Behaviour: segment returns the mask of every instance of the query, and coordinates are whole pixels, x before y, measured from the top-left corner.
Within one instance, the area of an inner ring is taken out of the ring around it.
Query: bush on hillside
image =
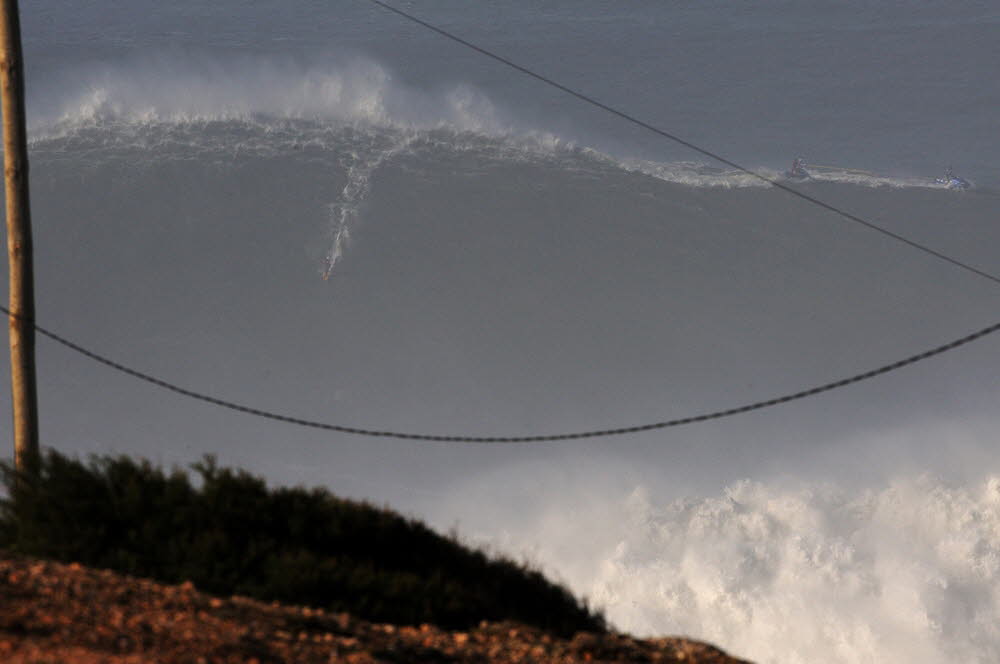
[[[263,480],[244,471],[218,467],[211,456],[192,467],[202,479],[197,489],[182,470],[167,473],[145,461],[137,462],[125,457],[92,457],[87,464],[50,450],[44,456],[38,481],[20,483],[9,463],[0,464],[0,473],[9,497],[0,500],[0,546],[16,553],[103,568],[171,583],[189,580],[204,591],[221,595],[235,594],[344,611],[369,620],[405,624],[433,623],[448,628],[467,628],[483,620],[513,620],[562,634],[606,629],[603,617],[528,566],[464,547],[454,539],[440,536],[418,521],[367,504],[338,498],[322,489],[268,488]]]

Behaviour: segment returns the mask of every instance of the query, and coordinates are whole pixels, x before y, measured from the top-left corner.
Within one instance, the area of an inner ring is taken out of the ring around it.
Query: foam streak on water
[[[326,256],[322,274],[324,280],[329,279],[336,265],[342,258],[351,238],[351,229],[360,217],[361,207],[370,192],[372,175],[380,165],[411,145],[417,136],[412,133],[405,133],[395,138],[387,147],[378,147],[374,138],[368,151],[353,151],[348,155],[350,164],[347,169],[347,182],[337,200],[330,205],[332,245]]]

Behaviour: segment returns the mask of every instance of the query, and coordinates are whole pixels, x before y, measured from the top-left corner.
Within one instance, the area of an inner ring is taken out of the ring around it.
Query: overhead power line
[[[627,121],[771,185],[785,192],[838,215],[842,218],[861,225],[890,238],[995,283],[1000,284],[1000,277],[996,276],[880,226],[863,218],[802,192],[780,181],[754,171],[718,154],[639,119],[627,113],[553,80],[477,45],[380,0],[368,0],[374,4],[524,74]]]
[[[33,323],[38,333],[69,349],[122,373],[184,396],[227,409],[271,420],[304,427],[364,436],[426,441],[465,443],[527,443],[570,440],[631,434],[720,419],[771,407],[827,392],[888,373],[944,353],[996,332],[1000,330],[1000,322],[950,342],[886,365],[845,378],[782,396],[716,411],[647,424],[558,434],[518,436],[486,436],[422,434],[352,427],[305,419],[248,406],[188,389],[124,365],[83,347],[55,333]],[[17,317],[4,307],[0,306],[0,311],[12,317]]]

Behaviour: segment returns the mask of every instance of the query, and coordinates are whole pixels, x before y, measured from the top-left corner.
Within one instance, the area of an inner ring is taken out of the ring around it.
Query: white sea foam
[[[260,117],[428,129],[442,127],[491,135],[509,133],[507,122],[486,96],[467,85],[432,91],[413,89],[393,80],[391,73],[374,61],[359,58],[308,65],[269,57],[249,57],[226,60],[173,55],[150,57],[127,66],[92,66],[66,77],[68,81],[34,92],[31,101],[33,123],[31,129],[36,135],[47,136],[85,126],[111,122],[138,124],[247,120]]]
[[[758,166],[749,172],[728,168],[715,167],[695,162],[677,162],[669,163],[628,158],[616,160],[620,167],[630,172],[637,172],[666,181],[697,187],[737,188],[754,187],[768,187],[772,181],[786,181],[783,171]],[[925,177],[884,175],[850,168],[832,168],[819,171],[811,171],[809,182],[829,182],[873,188],[887,187],[894,188],[946,188],[944,184],[936,183],[933,178]],[[786,183],[797,188],[803,185],[802,180]]]
[[[917,188],[947,188],[944,184],[936,182],[933,178],[914,176],[895,176],[885,175],[854,169],[843,168],[811,172],[811,178],[816,181],[824,182],[832,182],[869,187]]]
[[[715,187],[728,188],[763,187],[770,186],[767,181],[751,174],[733,169],[718,168],[695,162],[678,162],[670,163],[627,158],[615,161],[626,171],[640,173],[662,180],[694,187]],[[761,170],[760,174],[765,178],[774,179],[782,177],[777,172]]]
[[[788,489],[747,481],[729,486],[722,494],[657,505],[642,487],[587,518],[574,504],[572,515],[556,508],[542,513],[530,532],[493,541],[503,549],[518,552],[518,542],[533,542],[529,554],[546,569],[559,571],[572,588],[604,608],[615,626],[639,634],[685,634],[705,639],[761,664],[856,664],[882,662],[928,664],[950,661],[984,664],[1000,661],[1000,476],[964,486],[953,486],[928,476],[893,481],[878,489],[858,492],[816,485]]]

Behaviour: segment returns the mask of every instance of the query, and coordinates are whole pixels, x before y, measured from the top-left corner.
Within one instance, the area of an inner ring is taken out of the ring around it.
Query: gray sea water
[[[22,7],[28,85],[39,322],[88,348],[191,389],[269,410],[350,426],[438,434],[519,435],[626,426],[711,411],[793,392],[886,364],[995,323],[999,287],[603,112],[363,1],[35,3]],[[996,459],[998,340],[987,338],[933,360],[823,396],[722,421],[629,437],[532,446],[467,446],[368,439],[294,428],[208,407],[109,371],[44,340],[39,345],[43,441],[63,451],[128,453],[183,465],[209,452],[286,484],[302,483],[384,503],[488,546],[532,560],[604,609],[615,626],[642,634],[686,633],[760,662],[997,661],[1000,651],[1000,472]],[[987,2],[796,2],[405,2],[397,6],[500,55],[769,177],[779,178],[795,156],[822,167],[799,190],[985,271],[1000,275],[1000,147],[997,136],[1000,5]],[[949,166],[975,185],[970,191],[949,191],[933,181]]]

